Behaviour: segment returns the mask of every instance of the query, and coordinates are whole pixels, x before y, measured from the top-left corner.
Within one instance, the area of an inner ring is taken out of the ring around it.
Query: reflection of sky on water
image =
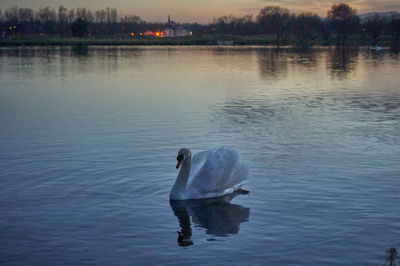
[[[359,265],[376,264],[388,246],[397,241],[399,204],[399,167],[398,158],[400,142],[398,69],[400,65],[399,58],[385,50],[375,53],[364,47],[344,55],[333,48],[316,47],[307,52],[291,48],[239,47],[80,47],[25,47],[21,48],[0,48],[0,123],[1,205],[3,236],[10,245],[6,252],[22,252],[15,259],[24,264],[24,258],[33,258],[40,264],[114,264],[206,264],[211,260],[220,265],[241,265],[248,254],[255,254],[248,263],[260,265],[277,262],[290,265],[354,264],[355,254]],[[176,177],[175,161],[177,149],[186,145],[194,152],[226,145],[237,149],[251,173],[250,182],[243,188],[250,190],[249,196],[238,196],[230,203],[200,202],[174,206],[169,204],[168,192]],[[177,238],[182,244],[195,243],[189,248],[176,247]]]
[[[259,161],[269,161],[275,156],[283,156],[290,160],[291,156],[297,154],[303,158],[326,155],[327,159],[331,156],[346,156],[357,150],[369,149],[368,153],[377,149],[388,154],[400,143],[400,102],[400,92],[398,88],[397,70],[400,62],[387,53],[378,56],[365,49],[354,49],[318,48],[308,53],[303,53],[290,49],[269,49],[257,51],[257,59],[261,81],[258,82],[256,88],[249,88],[241,93],[227,97],[213,105],[213,120],[218,127],[219,134],[234,135],[238,144],[265,150],[265,155],[258,157]],[[293,154],[287,154],[287,150],[291,150]]]
[[[360,61],[358,48],[344,49],[330,48],[328,49],[314,50],[309,53],[299,53],[295,50],[286,49],[286,50],[269,49],[257,51],[257,58],[261,77],[267,80],[256,90],[248,90],[239,97],[228,99],[216,105],[216,113],[218,117],[218,110],[225,114],[236,123],[243,124],[250,124],[256,122],[262,123],[271,119],[279,114],[287,112],[308,112],[307,108],[329,108],[333,110],[357,107],[361,109],[392,114],[391,119],[397,115],[395,111],[399,105],[399,93],[396,89],[397,81],[394,75],[399,64],[397,60],[390,61],[390,57],[382,55],[379,61],[375,57],[369,61],[364,59]],[[383,72],[378,82],[371,74]],[[371,56],[369,51],[364,49],[363,56]],[[290,73],[290,81],[285,77]],[[322,65],[325,60],[326,68]],[[379,82],[380,86],[373,86]],[[386,77],[391,79],[381,80]]]

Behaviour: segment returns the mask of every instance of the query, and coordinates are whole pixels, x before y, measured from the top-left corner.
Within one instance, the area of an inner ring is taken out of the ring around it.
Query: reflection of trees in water
[[[119,69],[119,62],[122,60],[127,60],[140,56],[143,52],[143,50],[135,48],[125,47],[117,47],[113,46],[105,47],[88,48],[84,46],[78,46],[69,51],[69,55],[76,63],[80,73],[91,72],[95,68],[102,72],[113,73],[117,72]]]
[[[88,56],[89,54],[89,47],[84,45],[76,45],[78,46],[73,46],[71,50],[71,51],[73,55],[78,57],[83,56]]]
[[[286,48],[265,48],[257,51],[259,67],[262,77],[269,79],[278,79],[283,78],[287,76],[288,68],[291,66],[297,67],[296,66],[307,69],[311,68],[316,67],[318,62],[317,57],[319,50],[317,49]]]
[[[10,48],[0,49],[0,56],[3,57],[19,57],[30,58],[35,57],[36,53],[37,53],[37,49],[33,47],[28,47],[24,48]]]
[[[239,233],[240,224],[249,220],[249,215],[250,209],[242,206],[229,203],[233,198],[239,194],[248,193],[244,191],[239,191],[219,198],[195,200],[174,201],[170,201],[170,204],[175,216],[178,218],[181,231],[178,232],[178,245],[185,246],[192,245],[193,243],[191,239],[192,235],[191,219],[194,224],[205,229],[207,234],[215,236],[226,236]]]
[[[281,51],[281,49],[276,48],[274,49],[266,49],[258,51],[258,60],[260,72],[262,76],[268,79],[276,79],[284,77],[287,75],[288,61],[288,54]]]
[[[316,49],[304,48],[294,48],[292,51],[296,56],[294,61],[294,65],[295,64],[299,66],[309,68],[313,68],[317,66],[318,62],[317,58],[321,51],[315,48]]]
[[[348,74],[352,72],[356,69],[358,61],[358,54],[359,50],[358,47],[337,47],[328,50],[328,54],[327,59],[328,67],[331,71],[332,78],[336,78],[341,79],[346,78]]]
[[[396,248],[394,247],[390,247],[386,252],[386,260],[384,264],[382,265],[387,265],[392,266],[399,265],[395,262],[398,261],[400,258],[400,256],[398,256],[398,252]]]
[[[32,79],[34,76],[36,70],[35,65],[35,58],[37,55],[37,48],[33,47],[26,47],[22,48],[8,48],[0,49],[0,69],[5,65],[4,71],[11,71],[7,69],[12,63],[19,66],[12,68],[13,75],[18,76],[25,78]],[[16,64],[12,62],[16,59],[18,59],[18,63]],[[9,62],[3,65],[2,62]]]
[[[141,49],[125,47],[96,47],[80,46],[66,47],[63,46],[59,47],[30,47],[3,49],[0,50],[0,56],[7,58],[21,58],[22,62],[16,71],[21,71],[21,74],[34,76],[37,72],[46,77],[53,77],[58,75],[62,76],[66,76],[69,71],[80,73],[86,73],[91,72],[95,69],[101,72],[117,72],[119,69],[119,61],[140,56],[144,52]]]

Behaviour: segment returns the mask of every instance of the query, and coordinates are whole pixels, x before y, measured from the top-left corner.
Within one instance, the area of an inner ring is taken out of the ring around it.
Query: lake
[[[306,52],[293,48],[247,47],[142,47],[106,46],[102,47],[36,47],[0,48],[0,261],[1,265],[66,265],[79,264],[112,265],[379,265],[386,263],[390,246],[400,249],[400,57],[385,49],[378,52],[367,48],[339,49],[332,47],[316,47]],[[226,198],[170,204],[168,193],[177,175],[176,158],[179,148],[188,147],[193,153],[222,146],[231,147],[239,152],[242,162],[249,167],[251,175],[244,188],[250,192],[245,195],[230,195]]]

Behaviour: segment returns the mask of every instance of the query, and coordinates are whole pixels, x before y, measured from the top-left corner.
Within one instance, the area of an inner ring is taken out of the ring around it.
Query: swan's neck
[[[170,194],[170,198],[176,200],[178,200],[183,199],[183,195],[186,189],[187,184],[190,172],[191,164],[191,156],[183,161],[179,172],[176,180],[171,190]]]

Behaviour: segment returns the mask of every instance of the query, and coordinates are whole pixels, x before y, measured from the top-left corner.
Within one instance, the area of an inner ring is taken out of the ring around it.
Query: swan
[[[222,196],[233,192],[239,189],[246,181],[248,174],[248,169],[239,163],[239,156],[236,151],[228,148],[222,147],[222,148],[203,151],[192,156],[191,151],[186,148],[179,149],[176,168],[180,168],[177,178],[170,192],[170,200],[176,200],[198,199],[207,198],[213,198]]]

